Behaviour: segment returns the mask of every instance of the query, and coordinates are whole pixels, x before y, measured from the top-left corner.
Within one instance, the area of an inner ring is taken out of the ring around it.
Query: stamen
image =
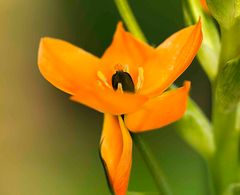
[[[124,65],[124,67],[123,71],[129,73],[129,66],[128,65]]]
[[[136,87],[136,91],[137,91],[142,88],[144,80],[144,71],[143,67],[138,67],[138,79]]]
[[[99,79],[106,87],[111,88],[111,87],[107,81],[107,79],[105,75],[100,71],[99,72],[98,70],[97,75]]]

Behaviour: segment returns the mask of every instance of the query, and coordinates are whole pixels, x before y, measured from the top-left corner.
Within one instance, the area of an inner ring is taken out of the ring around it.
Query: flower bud
[[[198,53],[198,59],[203,68],[211,81],[212,80],[216,77],[218,67],[218,63],[220,50],[220,42],[219,33],[215,23],[214,22],[212,18],[203,8],[201,4],[200,0],[186,0],[184,1],[183,2],[183,6],[184,18],[187,25],[190,25],[196,23],[199,19],[200,18],[202,23],[203,39],[202,45]]]

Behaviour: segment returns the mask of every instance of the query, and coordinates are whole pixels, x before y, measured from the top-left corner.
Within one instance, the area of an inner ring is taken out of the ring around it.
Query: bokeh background
[[[112,0],[0,0],[0,150],[0,195],[109,195],[104,173],[98,154],[98,147],[101,131],[103,115],[82,105],[70,101],[68,96],[52,86],[40,75],[37,65],[38,44],[41,37],[48,36],[63,39],[73,43],[99,56],[110,43],[117,23],[121,19]],[[208,193],[205,164],[201,157],[179,138],[173,125],[156,131],[148,132],[144,136],[158,159],[161,166],[175,195],[207,195]],[[147,1],[129,0],[139,22],[150,43],[156,46],[171,34],[184,26],[181,8],[181,1],[177,0],[160,1],[156,0]],[[183,80],[192,80],[191,95],[209,117],[210,99],[210,90],[208,81],[196,60],[187,71],[179,78],[177,83],[181,84]],[[152,178],[149,174],[141,157],[134,146],[133,157],[133,166],[129,188],[130,191],[139,191],[152,192],[156,191]]]

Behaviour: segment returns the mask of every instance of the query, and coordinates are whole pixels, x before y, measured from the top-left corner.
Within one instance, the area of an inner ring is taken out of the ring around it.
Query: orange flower
[[[154,48],[138,40],[129,33],[125,31],[121,23],[118,24],[112,43],[101,58],[99,58],[75,46],[64,41],[50,38],[42,38],[40,44],[38,58],[38,65],[43,76],[52,84],[63,91],[71,95],[71,99],[86,105],[94,109],[104,113],[104,121],[100,147],[101,156],[105,166],[110,184],[113,190],[116,195],[126,195],[132,160],[132,140],[129,131],[136,132],[141,132],[161,127],[177,120],[185,113],[190,82],[185,82],[183,87],[170,91],[164,92],[191,63],[199,48],[202,40],[201,26],[200,22],[197,24],[184,29],[174,34],[156,48]]]

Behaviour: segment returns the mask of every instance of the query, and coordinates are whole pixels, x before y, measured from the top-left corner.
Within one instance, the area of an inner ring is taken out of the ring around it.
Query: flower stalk
[[[142,156],[142,157],[146,164],[151,174],[154,179],[156,185],[161,195],[170,195],[172,194],[164,175],[160,167],[158,162],[156,160],[150,148],[143,138],[141,134],[134,134],[132,133],[131,135],[134,142]]]
[[[239,158],[239,134],[237,126],[238,120],[240,120],[238,117],[238,109],[236,104],[231,110],[226,112],[227,109],[223,109],[224,106],[222,101],[219,100],[218,95],[218,86],[221,81],[220,78],[220,74],[224,67],[228,65],[228,62],[234,58],[238,57],[240,49],[237,39],[239,29],[240,28],[234,25],[228,29],[223,28],[222,26],[221,31],[222,36],[221,43],[221,51],[220,56],[218,77],[216,78],[215,83],[213,90],[213,106],[212,110],[213,128],[215,138],[216,146],[216,152],[215,156],[213,160],[214,168],[213,172],[215,176],[215,185],[218,193],[223,194],[229,187],[232,183],[237,182],[238,158]]]
[[[220,50],[220,42],[219,33],[216,25],[215,22],[210,15],[206,12],[206,8],[204,9],[202,8],[201,3],[199,0],[182,0],[183,8],[183,13],[185,22],[188,26],[189,25],[195,24],[201,17],[202,25],[203,37],[203,41],[200,49],[198,52],[197,56],[200,63],[200,64],[206,73],[210,81],[212,82],[215,80],[217,73]],[[203,5],[207,4],[202,1]]]
[[[118,9],[120,14],[127,26],[130,32],[136,37],[141,40],[145,42],[147,42],[147,40],[140,28],[134,15],[129,5],[127,0],[115,0],[115,3]]]

